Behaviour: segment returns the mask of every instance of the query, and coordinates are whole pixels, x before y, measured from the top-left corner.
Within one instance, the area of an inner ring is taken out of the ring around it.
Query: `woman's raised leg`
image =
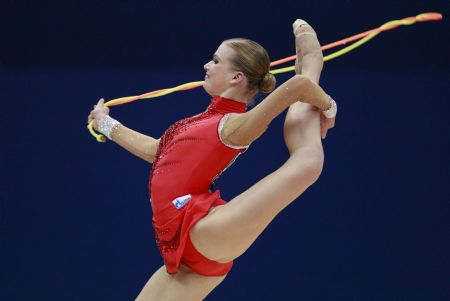
[[[279,212],[297,198],[311,185],[315,182],[321,173],[323,161],[323,151],[320,139],[320,123],[318,112],[313,110],[308,106],[300,104],[291,108],[289,114],[303,120],[292,125],[288,118],[286,125],[286,138],[298,136],[303,137],[301,146],[297,148],[291,146],[291,154],[288,160],[279,169],[272,173],[226,204],[212,209],[209,214],[198,222],[190,231],[191,239],[198,251],[211,260],[222,262],[227,262],[240,256],[255,240]],[[294,146],[294,142],[287,141],[288,145]]]
[[[165,267],[163,266],[154,273],[148,281],[135,301],[198,301],[202,300],[218,285],[224,280],[225,276],[217,277],[207,277],[199,275],[191,271],[185,266],[181,265],[177,274],[173,275],[168,274]]]

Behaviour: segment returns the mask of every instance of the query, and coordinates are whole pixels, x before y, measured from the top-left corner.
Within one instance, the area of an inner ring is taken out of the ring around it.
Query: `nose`
[[[211,61],[207,62],[204,66],[204,70],[207,72],[208,72]]]

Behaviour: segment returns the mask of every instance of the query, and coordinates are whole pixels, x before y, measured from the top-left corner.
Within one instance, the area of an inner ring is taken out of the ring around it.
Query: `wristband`
[[[328,110],[324,111],[322,111],[323,115],[327,118],[334,118],[336,116],[337,112],[337,105],[335,101],[329,96],[330,104],[330,108]]]
[[[98,131],[104,135],[109,139],[112,140],[111,136],[112,134],[121,124],[120,122],[112,118],[108,115],[104,115],[104,116],[100,118],[97,122],[98,127]]]

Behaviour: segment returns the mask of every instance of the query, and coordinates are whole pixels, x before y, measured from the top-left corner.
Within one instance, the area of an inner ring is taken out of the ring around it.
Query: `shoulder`
[[[247,148],[252,141],[247,141],[246,139],[242,139],[246,135],[241,135],[241,130],[247,118],[247,113],[230,113],[223,115],[219,122],[218,129],[218,134],[220,139],[224,144],[233,148]]]

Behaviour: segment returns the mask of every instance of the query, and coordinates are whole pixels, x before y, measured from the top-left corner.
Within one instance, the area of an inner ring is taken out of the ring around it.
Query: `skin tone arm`
[[[123,125],[121,125],[112,133],[111,137],[113,141],[131,153],[144,160],[150,163],[153,163],[157,150],[158,150],[159,140],[149,136],[144,135],[128,128]],[[100,99],[98,103],[94,106],[94,110],[92,110],[88,118],[88,123],[93,119],[96,121],[105,116],[105,115],[109,115],[109,108],[104,106],[104,100]],[[97,131],[97,122],[94,122],[94,127]]]
[[[264,133],[271,121],[291,105],[298,101],[310,104],[322,111],[329,109],[330,105],[329,96],[323,91],[321,87],[316,84],[309,78],[303,75],[296,75],[280,86],[260,103],[251,110],[245,113],[232,115],[228,121],[222,133],[222,137],[225,141],[234,145],[248,145]]]
[[[121,125],[113,132],[112,136],[112,140],[125,149],[131,153],[144,160],[150,163],[153,163],[157,150],[158,150],[159,140],[149,136],[147,136]]]

